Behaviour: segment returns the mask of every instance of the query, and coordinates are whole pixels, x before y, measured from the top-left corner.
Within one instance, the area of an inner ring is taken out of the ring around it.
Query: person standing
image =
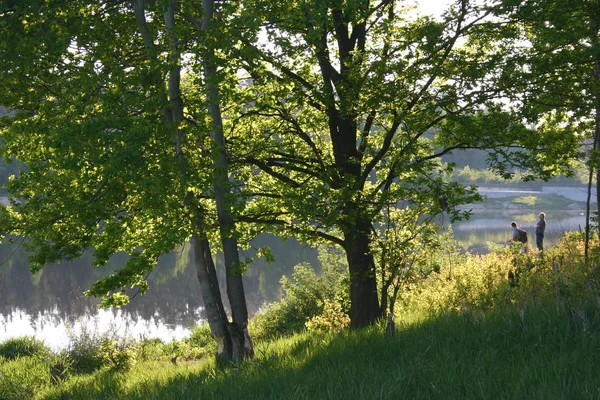
[[[536,243],[538,250],[543,251],[543,242],[546,225],[545,216],[547,215],[543,212],[540,212],[539,217],[540,218],[538,222],[535,226],[536,239]]]

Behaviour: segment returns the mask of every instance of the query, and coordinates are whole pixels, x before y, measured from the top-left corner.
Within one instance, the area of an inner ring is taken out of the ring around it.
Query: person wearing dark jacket
[[[527,243],[522,243],[520,240],[520,229],[515,221],[512,221],[511,224],[513,231],[511,239],[508,240],[508,242],[518,242],[522,244],[522,254],[526,254],[527,252]]]

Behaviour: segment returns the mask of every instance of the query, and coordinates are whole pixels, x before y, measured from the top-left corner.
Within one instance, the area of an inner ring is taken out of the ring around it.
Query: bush
[[[217,344],[212,335],[210,328],[208,324],[204,324],[200,326],[193,328],[190,337],[183,340],[184,344],[188,347],[182,351],[181,357],[184,359],[201,359],[216,354],[217,350]]]
[[[138,343],[138,356],[141,361],[145,361],[158,360],[164,357],[165,353],[165,344],[160,339],[156,338],[149,339],[144,338]]]
[[[103,338],[101,345],[101,351],[103,364],[107,366],[114,371],[124,371],[130,369],[135,364],[137,355],[136,350],[135,343],[129,340],[120,338],[116,339]]]
[[[44,342],[37,339],[31,336],[22,336],[24,337],[12,338],[0,344],[0,356],[1,356],[9,360],[13,360],[20,357],[33,356],[40,356],[44,357],[50,353],[50,349],[46,347]]]
[[[212,333],[208,324],[204,324],[193,328],[190,337],[184,340],[188,342],[193,345],[201,347],[207,347],[216,346],[216,342],[213,338]]]
[[[119,338],[117,334],[111,331],[100,334],[95,326],[93,330],[84,325],[78,333],[71,328],[67,330],[69,338],[69,344],[65,353],[74,371],[80,373],[90,373],[103,367],[107,367],[114,370],[125,370],[132,366],[136,360],[136,351],[134,342],[125,338]]]
[[[558,307],[580,310],[586,299],[599,297],[600,289],[594,285],[588,268],[585,263],[583,251],[583,235],[578,232],[569,232],[563,237],[558,245],[542,253],[532,251],[526,255],[519,254],[520,246],[499,248],[495,247],[493,252],[485,256],[476,256],[468,255],[461,260],[455,260],[451,263],[440,261],[440,271],[422,280],[409,292],[402,295],[402,307],[404,312],[422,310],[426,310],[430,316],[437,316],[449,312],[485,312],[491,310],[513,309],[515,305],[521,309],[548,304]],[[595,262],[591,258],[590,265]]]
[[[102,338],[96,330],[93,331],[84,326],[79,333],[74,332],[71,328],[67,329],[67,333],[69,337],[69,343],[65,353],[70,361],[71,360],[74,371],[80,373],[90,373],[101,368],[104,364],[104,359],[102,353]]]
[[[323,246],[318,249],[322,268],[321,274],[317,274],[309,265],[301,264],[295,266],[290,280],[284,276],[281,280],[284,296],[281,301],[270,305],[255,316],[251,323],[251,329],[253,338],[258,341],[267,340],[305,330],[307,321],[323,313],[326,300],[339,303],[339,312],[346,314],[349,307],[349,284],[347,266],[342,252],[333,248]]]
[[[340,303],[341,302],[325,299],[324,309],[321,315],[316,315],[306,322],[306,326],[309,331],[322,333],[335,332],[339,332],[347,328],[350,324],[350,319],[348,315],[342,311],[342,307]]]

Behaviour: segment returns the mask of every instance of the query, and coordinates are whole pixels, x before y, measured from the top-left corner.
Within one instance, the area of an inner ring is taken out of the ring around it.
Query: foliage
[[[108,338],[103,338],[100,348],[103,364],[108,366],[109,368],[116,371],[121,371],[129,369],[136,361],[136,356],[137,354],[135,350],[134,343],[128,340],[118,339],[109,340]]]
[[[184,358],[189,359],[193,359],[206,358],[216,353],[216,344],[212,337],[212,334],[208,325],[207,324],[203,324],[194,328],[193,327],[190,337],[184,340],[194,351],[195,355],[185,355]]]
[[[402,1],[355,2],[302,1],[301,6],[286,1],[248,1],[255,13],[241,16],[249,27],[260,24],[269,42],[260,42],[252,32],[240,38],[240,48],[231,48],[232,54],[240,58],[249,83],[240,91],[252,100],[234,105],[237,117],[230,118],[232,137],[247,185],[266,195],[251,198],[248,211],[265,217],[265,229],[279,234],[300,236],[303,240],[322,241],[327,240],[343,247],[348,256],[352,305],[350,312],[354,327],[373,323],[382,313],[376,291],[376,263],[369,252],[374,246],[371,228],[385,218],[385,208],[415,207],[423,216],[448,215],[454,220],[467,216],[458,206],[481,199],[475,189],[450,181],[454,165],[439,162],[443,155],[469,149],[486,149],[490,171],[506,179],[518,173],[524,180],[545,179],[568,171],[578,151],[574,132],[557,124],[538,129],[534,123],[526,125],[516,103],[507,104],[505,100],[514,96],[510,72],[519,64],[504,62],[517,45],[512,37],[520,28],[515,21],[491,17],[489,8],[470,2],[452,3],[439,19],[418,16]]]
[[[377,275],[380,285],[378,289],[381,293],[381,307],[386,314],[394,312],[394,305],[399,292],[407,287],[410,283],[421,275],[428,273],[426,265],[430,259],[430,252],[439,250],[441,242],[440,237],[435,232],[440,228],[432,215],[426,215],[427,209],[416,205],[407,206],[402,209],[387,209],[379,227],[373,231],[371,249],[378,264]]]
[[[94,248],[94,266],[105,265],[113,253],[124,252],[131,255],[126,264],[112,274],[97,281],[87,294],[104,298],[104,305],[123,305],[128,301],[127,288],[135,288],[143,294],[148,287],[146,279],[160,255],[181,246],[190,236],[195,213],[190,208],[191,198],[206,212],[194,221],[204,225],[204,234],[215,241],[217,224],[212,216],[214,208],[208,192],[211,186],[208,128],[202,92],[204,85],[202,71],[194,70],[195,81],[186,98],[194,101],[186,107],[186,122],[178,127],[164,115],[173,106],[167,94],[167,75],[174,80],[179,71],[171,70],[176,52],[165,38],[179,34],[181,51],[187,50],[188,56],[202,54],[204,46],[192,45],[187,39],[197,36],[197,26],[186,18],[177,18],[177,29],[170,33],[164,25],[164,2],[144,2],[147,21],[139,27],[134,8],[141,3],[123,3],[116,5],[78,1],[62,4],[35,0],[31,2],[3,2],[0,6],[0,68],[8,74],[0,84],[2,91],[11,91],[0,102],[16,112],[9,118],[0,118],[1,158],[25,162],[26,171],[12,177],[7,184],[13,203],[2,211],[1,235],[11,232],[31,238],[27,245],[31,258],[31,270],[37,270],[52,262],[80,257],[86,249]],[[156,48],[144,47],[145,33],[162,38],[149,38]],[[187,9],[185,17],[201,18],[193,9]],[[187,66],[193,70],[200,66],[190,61]],[[4,44],[13,42],[11,50]]]
[[[83,373],[88,373],[105,367],[116,370],[122,370],[130,368],[135,362],[136,358],[135,344],[131,339],[119,337],[116,332],[110,329],[100,333],[97,326],[89,327],[84,325],[80,328],[79,332],[75,331],[72,327],[68,329],[67,334],[69,338],[68,345],[65,351],[67,359],[71,362],[71,366],[74,372]]]
[[[583,302],[585,298],[593,297],[595,288],[589,286],[589,271],[585,265],[583,254],[583,240],[581,232],[568,232],[562,239],[558,245],[541,253],[531,249],[528,255],[520,255],[521,246],[491,247],[492,253],[484,256],[466,255],[460,263],[446,263],[443,258],[439,259],[440,270],[418,283],[403,299],[403,310],[423,310],[432,316],[439,316],[449,312],[468,312],[481,313],[493,310],[509,310],[515,305],[524,308],[548,303],[561,304],[567,307]]]
[[[485,184],[497,184],[501,185],[510,184],[518,184],[522,183],[522,175],[518,172],[508,180],[489,169],[477,169],[468,165],[461,168],[454,169],[452,174],[450,180],[459,182],[465,184],[476,184],[480,185]],[[552,184],[571,184],[580,185],[587,184],[588,174],[585,168],[579,167],[575,169],[573,176],[558,175],[549,180]]]
[[[138,358],[142,362],[157,360],[159,360],[165,356],[165,345],[160,339],[156,338],[151,339],[145,338],[141,338],[138,344],[137,349]]]
[[[494,253],[481,257],[449,251],[450,240],[431,254],[432,264],[440,267],[439,271],[424,274],[403,293],[401,305],[397,310],[398,330],[395,338],[384,338],[382,326],[339,333],[306,332],[258,343],[256,359],[231,367],[217,367],[215,362],[190,363],[148,362],[136,364],[129,370],[117,372],[106,369],[70,378],[55,387],[48,385],[49,379],[41,377],[46,386],[26,389],[28,397],[38,396],[45,399],[109,398],[143,399],[216,398],[383,398],[539,398],[585,398],[600,385],[596,367],[599,361],[596,349],[600,346],[600,287],[592,280],[584,261],[582,233],[574,232],[565,235],[558,245],[540,254],[519,255],[509,247],[498,248]],[[208,330],[201,326],[187,341],[201,345],[207,341]],[[517,285],[510,286],[506,274],[509,269],[521,271]],[[13,380],[6,384],[0,380],[0,390],[17,390]],[[334,302],[325,299],[326,313],[338,310]],[[340,262],[335,253],[327,252],[325,258]],[[600,262],[599,252],[594,249],[591,262]],[[16,361],[0,361],[0,372],[4,372],[6,363]],[[179,344],[168,344],[172,355]],[[313,277],[303,281],[315,285]],[[328,329],[332,326],[326,323],[318,326]],[[31,358],[25,356],[23,363],[29,363]]]
[[[0,356],[1,356],[8,360],[13,360],[20,357],[33,356],[37,356],[42,357],[46,356],[50,353],[50,349],[46,347],[45,343],[32,336],[22,336],[24,337],[12,338],[0,343]]]
[[[579,164],[584,163],[589,186],[600,183],[598,151],[600,147],[600,17],[597,1],[581,1],[574,3],[567,0],[527,0],[522,2],[502,1],[497,5],[496,13],[518,21],[520,27],[517,41],[522,43],[518,52],[508,57],[518,61],[519,66],[510,73],[515,78],[518,101],[522,104],[523,118],[530,120],[540,115],[546,116],[537,123],[539,131],[546,131],[560,125],[565,131],[576,132],[580,147]],[[600,212],[600,198],[596,198],[596,212]],[[554,135],[549,135],[548,140],[562,140]],[[587,226],[589,222],[590,203],[588,204]],[[540,157],[555,156],[551,153]]]
[[[439,163],[440,156],[459,149],[488,149],[490,168],[506,178],[522,167],[526,179],[547,178],[567,170],[577,150],[573,131],[555,123],[525,125],[520,111],[504,104],[505,98],[513,99],[515,82],[510,74],[521,60],[505,57],[514,51],[519,26],[511,21],[489,18],[489,9],[467,2],[450,6],[440,20],[413,15],[403,1],[345,2],[258,0],[210,2],[224,18],[216,18],[209,31],[199,7],[172,2],[50,2],[35,0],[24,2],[6,1],[0,7],[0,69],[6,73],[0,83],[3,104],[16,111],[11,118],[0,118],[1,157],[23,161],[28,170],[9,180],[12,205],[1,213],[0,233],[29,236],[33,271],[55,260],[78,258],[86,248],[94,248],[94,265],[105,265],[111,255],[121,251],[132,254],[123,268],[96,282],[87,294],[103,298],[103,305],[122,305],[128,302],[127,287],[144,293],[157,258],[197,234],[215,243],[219,233],[231,241],[251,238],[258,232],[269,231],[306,240],[331,242],[343,247],[349,257],[353,322],[357,327],[373,322],[380,312],[375,286],[374,262],[369,251],[371,227],[386,205],[418,205],[428,216],[447,212],[454,218],[465,214],[455,207],[478,199],[475,190],[447,181],[453,167]],[[222,124],[206,114],[219,98],[205,95],[204,88],[216,86],[227,114]],[[223,126],[229,137],[215,141],[208,133]],[[528,122],[539,123],[541,113],[530,113]],[[231,160],[231,182],[224,176]],[[218,218],[213,200],[220,195]],[[237,231],[233,222],[248,223]]]
[[[268,306],[254,317],[251,323],[252,335],[259,340],[267,340],[304,330],[307,322],[312,318],[323,314],[325,305],[328,301],[335,311],[335,319],[341,323],[343,319],[342,315],[346,314],[349,306],[348,293],[348,281],[347,266],[341,259],[342,255],[339,250],[324,246],[319,246],[319,258],[323,269],[319,275],[310,266],[303,264],[295,266],[291,278],[282,277],[281,282],[284,294],[282,300]],[[327,311],[331,313],[331,309]]]
[[[311,318],[305,323],[306,327],[309,332],[319,332],[323,333],[340,332],[350,326],[350,320],[347,314],[343,312],[342,307],[339,301],[325,299],[322,313]]]
[[[0,82],[0,92],[10,91],[0,102],[12,112],[10,117],[0,118],[0,158],[22,161],[27,169],[8,181],[10,207],[0,209],[0,236],[13,234],[29,238],[23,245],[30,252],[30,270],[35,273],[49,263],[79,258],[87,249],[93,249],[93,266],[105,266],[112,255],[123,251],[131,257],[118,270],[95,281],[84,294],[101,298],[101,306],[122,306],[128,303],[132,292],[144,294],[149,287],[147,279],[161,255],[179,247],[191,239],[196,253],[200,282],[206,306],[215,308],[208,312],[217,337],[227,337],[226,316],[214,269],[203,265],[211,252],[211,240],[224,251],[231,321],[242,332],[246,327],[248,318],[238,257],[238,238],[246,237],[235,232],[235,220],[245,203],[246,194],[236,191],[241,186],[229,181],[227,152],[220,112],[220,96],[227,98],[228,86],[237,86],[236,68],[219,60],[220,48],[236,41],[227,25],[238,2],[203,2],[201,7],[183,6],[174,1],[90,2],[84,0],[60,4],[37,0],[0,3],[0,69],[7,74]],[[110,340],[104,344],[109,364],[118,369],[132,361],[125,346]],[[232,358],[231,346],[244,348],[244,357],[252,355],[251,345],[238,344],[234,339],[245,340],[245,335],[230,336],[219,350],[224,358]],[[102,360],[90,360],[88,368],[95,368]],[[181,84],[184,69],[189,76],[185,86]]]
[[[168,357],[173,362],[188,360],[210,359],[217,354],[217,349],[216,342],[214,341],[208,324],[204,324],[200,326],[193,328],[190,336],[179,341],[173,341],[164,345],[163,350],[164,355]]]

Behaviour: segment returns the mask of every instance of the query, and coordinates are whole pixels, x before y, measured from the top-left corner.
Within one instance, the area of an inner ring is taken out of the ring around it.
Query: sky
[[[411,0],[415,3],[417,3],[417,6],[420,13],[436,16],[440,16],[442,12],[446,9],[448,5],[453,2],[450,0]]]

